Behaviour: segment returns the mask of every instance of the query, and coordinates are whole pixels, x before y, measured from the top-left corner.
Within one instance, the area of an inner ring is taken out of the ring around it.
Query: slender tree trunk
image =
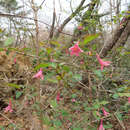
[[[124,45],[126,40],[127,40],[128,37],[130,32],[130,18],[124,17],[120,24],[120,27],[118,27],[113,36],[112,40],[108,40],[110,41],[106,43],[106,46],[105,44],[100,54],[101,57],[105,57],[108,53],[110,50],[111,52],[111,50],[116,44],[120,45]]]
[[[125,45],[126,42],[130,34],[130,19],[126,26],[120,37],[117,42],[114,48],[120,47]]]
[[[53,18],[52,25],[50,30],[49,39],[52,39],[53,37],[54,31],[54,27],[56,18],[55,5],[55,0],[54,2],[53,6],[54,5]]]
[[[36,54],[38,57],[39,51],[39,31],[38,22],[39,21],[35,20],[36,29],[35,27],[36,31]],[[34,16],[35,18],[36,19],[38,19],[37,14],[39,12],[35,12]]]
[[[37,57],[39,53],[39,33],[38,20],[38,9],[39,8],[35,7],[34,2],[34,0],[30,1],[32,2],[32,8],[34,13],[34,17],[35,21],[34,19],[35,25],[36,36],[35,34],[36,38],[35,36],[36,39],[35,41],[36,53]]]
[[[76,15],[76,14],[80,12],[80,8],[81,9],[83,5],[86,0],[82,0],[81,2],[75,11],[67,18],[66,18],[59,28],[55,35],[55,38],[58,38],[60,33],[61,32],[62,32],[66,24],[70,22]]]
[[[120,21],[119,16],[120,12],[121,2],[121,0],[116,0],[116,11],[117,23],[119,27]]]

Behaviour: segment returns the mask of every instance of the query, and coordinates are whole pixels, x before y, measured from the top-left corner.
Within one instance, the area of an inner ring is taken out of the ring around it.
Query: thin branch
[[[32,0],[31,3],[31,4],[33,11],[34,15],[34,19],[36,19],[35,22],[35,28],[36,36],[35,34],[36,38],[35,44],[36,50],[36,54],[38,57],[39,51],[39,47],[40,49],[39,42],[39,33],[38,20],[37,21],[38,17],[38,8],[35,6],[34,1],[35,0]]]
[[[62,31],[67,23],[68,23],[75,17],[77,13],[79,13],[81,8],[82,8],[83,5],[86,0],[82,0],[79,5],[76,9],[70,16],[66,18],[59,28],[55,36],[57,39],[59,36],[59,35]]]
[[[72,14],[74,12],[72,6],[72,0],[70,2],[70,7]]]
[[[7,17],[13,17],[26,19],[30,20],[37,21],[44,24],[48,26],[50,26],[50,25],[40,20],[28,17],[24,16],[17,15],[13,14],[4,13],[0,12],[0,16]]]
[[[27,17],[13,14],[9,14],[0,12],[0,16],[7,17],[13,17],[17,18],[26,19],[30,20],[37,21],[40,23],[42,23],[46,25],[47,26],[51,27],[52,26],[38,19]],[[66,35],[73,36],[72,34],[66,33],[62,31],[61,32],[61,33]],[[57,29],[55,28],[55,30],[59,30]]]
[[[43,0],[38,9],[39,10],[45,1],[46,0]]]
[[[83,89],[88,90],[89,90],[89,87],[85,85],[85,84],[80,81],[76,79],[75,79],[81,86]],[[84,86],[84,87],[83,88],[83,86]]]
[[[15,128],[18,128],[16,124],[14,124],[12,120],[11,120],[6,116],[4,114],[0,113],[0,115],[4,117],[6,119],[12,124],[15,126],[17,127]]]
[[[53,12],[53,18],[52,25],[50,30],[49,39],[53,38],[54,30],[55,23],[56,17],[55,4],[55,0],[53,0],[54,11]]]
[[[123,122],[120,120],[119,119],[116,114],[115,112],[114,114],[113,114],[115,118],[118,122],[120,126],[122,129],[122,130],[126,130],[126,129]]]

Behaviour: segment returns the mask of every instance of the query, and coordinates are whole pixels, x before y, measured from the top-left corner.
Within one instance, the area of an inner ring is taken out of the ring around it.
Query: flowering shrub
[[[74,55],[79,56],[79,53],[83,52],[83,50],[81,50],[79,46],[79,42],[77,42],[73,47],[69,48],[70,52],[70,55]]]
[[[11,100],[10,98],[9,105],[5,108],[5,112],[13,112]]]
[[[12,97],[13,103],[18,100],[19,101],[20,97],[24,96],[24,101],[22,98],[22,103],[12,104],[10,99],[8,106],[4,110],[7,114],[13,113],[15,107],[16,113],[20,111],[22,113],[26,109],[34,113],[31,117],[35,116],[38,118],[34,119],[32,118],[33,122],[42,127],[46,125],[48,129],[57,129],[88,130],[96,130],[113,129],[117,127],[119,122],[128,118],[128,110],[130,103],[130,96],[128,92],[129,78],[127,74],[129,72],[123,68],[118,69],[119,65],[125,65],[123,64],[119,64],[123,61],[116,61],[117,56],[113,58],[112,56],[106,57],[108,60],[107,62],[99,57],[97,48],[93,47],[92,46],[91,51],[87,48],[80,42],[78,42],[71,47],[66,49],[65,47],[58,46],[54,48],[41,48],[38,58],[36,57],[32,58],[33,64],[33,74],[30,76],[31,82],[26,84],[24,89],[20,87],[23,85],[13,84],[8,84],[15,89],[16,93],[15,97],[16,98]],[[16,66],[18,64],[17,60],[14,60]],[[30,121],[30,117],[26,117],[28,122],[29,119]],[[65,50],[63,52],[63,47]]]
[[[40,71],[32,77],[35,78],[41,78],[43,81],[44,77],[42,73],[42,68],[40,68]]]
[[[70,55],[64,51],[65,55],[58,47],[57,51],[53,51],[53,48],[49,48],[49,50],[44,50],[45,55],[49,57],[53,57],[53,62],[47,61],[49,62],[44,62],[44,61],[35,67],[36,71],[41,68],[44,68],[45,76],[43,85],[50,83],[54,84],[52,87],[55,91],[54,95],[55,99],[48,96],[48,103],[51,108],[48,108],[48,115],[44,115],[43,120],[44,123],[54,128],[69,129],[67,128],[74,129],[96,129],[103,130],[107,128],[112,128],[116,127],[110,122],[116,122],[118,125],[118,120],[113,120],[111,111],[113,111],[117,119],[122,120],[123,118],[123,111],[128,112],[128,105],[126,97],[130,94],[125,93],[128,83],[119,84],[115,82],[119,81],[114,82],[117,74],[116,67],[114,71],[113,68],[114,64],[116,64],[111,57],[107,58],[110,61],[106,61],[100,58],[95,49],[91,50],[84,50],[82,43],[80,48],[79,46],[81,42],[77,42],[73,47],[68,48]],[[52,118],[49,117],[50,113],[54,117]],[[121,104],[125,104],[121,107],[117,107],[116,105],[122,106]],[[86,83],[83,81],[85,76]],[[55,85],[57,86],[54,88]],[[50,69],[47,68],[52,68]],[[100,121],[100,126],[99,124]]]

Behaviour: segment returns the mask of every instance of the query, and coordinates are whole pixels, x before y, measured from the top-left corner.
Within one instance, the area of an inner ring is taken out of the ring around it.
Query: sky
[[[72,12],[70,6],[70,2],[71,0],[55,0],[55,6],[57,19],[60,19],[60,23],[62,23],[71,13]],[[53,4],[53,0],[45,0],[45,1],[42,7],[39,11],[38,16],[38,20],[39,18],[42,22],[43,21],[48,24],[51,25],[52,21],[52,17],[54,5]],[[111,0],[101,0],[102,5],[100,9],[99,10],[100,13],[104,13],[110,10],[109,5],[109,1]],[[81,0],[72,0],[72,7],[74,11],[79,4]],[[74,20],[74,19],[68,24],[67,24],[66,28],[70,28],[70,29],[75,27],[77,24]],[[121,5],[122,3],[121,10],[124,10],[128,4],[129,0],[121,0]],[[27,1],[30,1],[28,0],[17,0],[19,3],[19,5],[23,5],[23,4],[25,5]],[[44,0],[34,0],[35,3],[39,6],[42,2]],[[25,11],[28,10],[30,5],[26,6],[24,8]],[[85,5],[89,3],[92,0],[86,0]],[[31,15],[30,13],[29,17],[33,17],[32,13]]]
[[[60,19],[59,22],[60,20],[60,23],[71,14],[71,10],[69,2],[71,0],[55,0],[55,7],[57,19]],[[52,21],[54,4],[53,6],[53,0],[45,0],[44,4],[43,5],[41,10],[40,8],[38,15],[39,19],[51,25]],[[75,9],[78,5],[81,2],[78,0],[76,0],[78,2],[76,2],[73,0],[72,1],[72,8]],[[39,6],[42,2],[44,0],[34,0],[37,5]],[[73,19],[68,25],[68,27],[75,26],[72,24],[74,21]],[[22,6],[23,2],[24,1],[28,1],[26,0],[17,0]],[[34,16],[29,15],[32,17]]]
[[[60,18],[60,20],[62,23],[64,19],[68,17],[71,13],[70,2],[70,0],[55,0],[55,7],[56,11],[57,19]],[[43,4],[42,8],[39,12],[39,19],[44,21],[45,22],[49,24],[51,24],[52,20],[53,8],[53,0],[45,0],[44,4]],[[102,6],[99,11],[100,12],[102,13],[105,12],[109,11],[110,7],[109,9],[109,1],[111,0],[101,0],[102,2]],[[71,3],[73,10],[79,5],[79,4],[81,0],[72,0],[72,5]],[[121,8],[123,11],[126,7],[126,4],[127,6],[129,0],[121,0],[121,4],[122,4]],[[74,25],[75,21],[73,19],[68,25],[68,27],[75,26],[75,23]],[[34,0],[37,5],[40,5],[41,4],[43,0]],[[86,0],[85,4],[87,4],[92,0]],[[20,1],[24,1],[23,0],[20,0]],[[25,1],[26,1],[28,0],[24,0]]]

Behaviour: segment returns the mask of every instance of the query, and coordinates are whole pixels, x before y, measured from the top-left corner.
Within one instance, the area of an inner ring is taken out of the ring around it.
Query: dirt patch
[[[31,67],[31,66],[30,62],[29,57],[22,55],[18,54],[14,52],[1,51],[0,54],[0,101],[2,102],[5,97],[7,98],[13,96],[10,94],[12,94],[15,87],[17,88],[18,86],[16,85],[24,85],[28,83],[29,81],[30,83],[31,71],[30,73]],[[0,106],[1,107],[3,108],[3,106]]]

